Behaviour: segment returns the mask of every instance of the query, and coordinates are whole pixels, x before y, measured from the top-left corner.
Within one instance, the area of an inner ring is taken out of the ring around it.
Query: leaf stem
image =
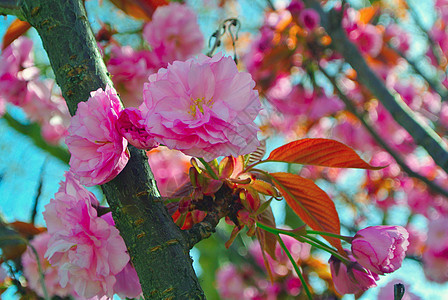
[[[342,261],[345,265],[352,263],[352,261],[351,261],[339,253],[334,249],[325,244],[317,239],[313,237],[307,236],[304,236],[300,237],[299,241],[307,243],[311,245],[329,253],[338,259]]]
[[[259,222],[256,222],[257,226],[262,229],[266,231],[276,235],[278,234],[282,234],[290,236],[296,238],[297,238],[304,235],[299,232],[298,232],[290,230],[286,230],[275,228]]]
[[[41,262],[37,251],[34,246],[31,245],[29,241],[20,235],[16,235],[4,236],[0,237],[0,241],[14,241],[14,240],[22,242],[31,248],[32,251],[36,258],[37,266],[38,266],[39,278],[40,284],[41,284],[44,296],[44,299],[48,300],[51,298],[49,298],[45,283],[44,275]]]
[[[303,286],[306,292],[308,299],[312,300],[313,299],[311,293],[307,284],[297,264],[293,258],[291,254],[286,246],[283,241],[279,234],[277,234],[277,238],[281,247],[285,253],[286,253],[302,283]]]
[[[349,243],[352,241],[353,237],[347,236],[345,236],[328,232],[320,231],[311,230],[307,230],[306,233],[309,234],[317,234],[323,236],[328,236],[337,238],[345,241]]]

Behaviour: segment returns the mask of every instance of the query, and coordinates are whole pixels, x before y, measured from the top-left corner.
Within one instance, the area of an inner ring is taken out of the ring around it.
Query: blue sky
[[[33,145],[29,138],[17,133],[8,126],[4,120],[0,119],[0,170],[0,212],[7,221],[19,220],[27,222],[30,218],[30,213],[37,190],[38,183],[42,172],[44,184],[38,207],[37,222],[40,226],[44,224],[41,214],[44,205],[51,199],[58,188],[58,183],[63,178],[63,174],[69,167]],[[402,268],[392,274],[382,278],[378,283],[379,287],[383,286],[391,279],[400,278],[412,286],[410,290],[424,299],[443,299],[444,295],[448,295],[448,284],[442,285],[426,281],[421,268],[416,261],[405,260]],[[216,22],[221,16],[199,16],[200,24],[207,37],[216,27]],[[247,29],[255,25],[259,20],[260,15],[256,15],[257,9],[249,5],[247,1],[242,1],[243,10],[246,14],[243,19],[254,20]],[[100,15],[101,19],[109,18],[114,24],[120,16],[108,14],[109,7],[105,6]],[[6,20],[0,17],[0,37],[13,19],[9,17]],[[362,299],[376,299],[379,288],[375,288],[368,291]],[[18,109],[11,108],[10,113],[18,119],[26,122],[22,112]],[[94,28],[99,26],[96,15],[89,15]],[[39,61],[47,61],[41,49],[36,55]],[[40,42],[34,30],[30,35],[39,46]],[[125,24],[131,29],[139,24],[138,22]],[[95,6],[97,1],[86,1],[87,6]],[[199,1],[192,1],[198,9]],[[347,296],[343,299],[355,299],[351,296]],[[243,23],[243,31],[246,24]],[[422,226],[426,225],[422,221]],[[281,215],[277,216],[281,219]]]

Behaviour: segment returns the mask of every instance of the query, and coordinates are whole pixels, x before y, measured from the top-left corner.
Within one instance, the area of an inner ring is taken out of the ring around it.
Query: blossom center
[[[197,117],[197,113],[199,112],[202,116],[204,113],[204,107],[212,108],[213,104],[213,98],[209,99],[210,100],[205,100],[205,97],[201,97],[203,98],[199,98],[195,99],[191,98],[192,104],[190,105],[190,109],[188,113],[189,114],[195,118]]]

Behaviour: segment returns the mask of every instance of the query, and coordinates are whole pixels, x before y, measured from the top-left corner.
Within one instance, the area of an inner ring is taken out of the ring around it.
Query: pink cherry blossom
[[[149,163],[161,195],[168,197],[173,193],[183,184],[188,181],[188,171],[191,166],[190,161],[190,157],[185,155],[181,152],[176,150],[170,150],[165,147],[159,147],[148,152],[147,153]]]
[[[423,252],[424,247],[425,249],[425,244],[427,237],[426,233],[422,231],[418,230],[418,229],[411,225],[408,225],[406,228],[409,234],[409,245],[407,251],[407,255],[414,256],[420,256]]]
[[[354,119],[346,118],[341,118],[336,125],[332,128],[332,138],[336,139],[359,151],[370,151],[372,147],[375,143],[369,132],[366,130],[360,122]]]
[[[196,13],[185,5],[173,2],[168,5],[158,7],[154,13],[151,21],[144,27],[143,34],[143,38],[148,42],[152,49],[152,52],[160,62],[160,66],[164,68],[167,64],[177,60],[185,60],[197,54],[199,54],[203,47],[204,39],[201,31],[197,22]]]
[[[346,265],[332,255],[329,260],[330,269],[336,291],[342,295],[347,294],[356,294],[360,292],[376,286],[376,282],[379,278],[379,276],[371,271],[364,268],[358,263],[356,261],[350,253],[350,252],[346,250],[348,252],[350,260],[354,263],[349,266]]]
[[[69,282],[78,295],[86,298],[105,295],[111,298],[114,293],[115,275],[122,271],[128,263],[129,259],[124,242],[116,228],[110,224],[106,217],[102,218],[97,216],[97,212],[94,206],[98,206],[98,202],[93,194],[81,186],[75,175],[71,173],[66,173],[66,181],[62,182],[59,190],[49,204],[45,206],[44,217],[48,227],[48,231],[51,236],[45,256],[53,266],[58,268],[59,281],[62,287],[66,287]]]
[[[245,286],[243,278],[234,265],[229,264],[221,268],[216,275],[216,280],[217,288],[219,292],[221,297],[225,299],[243,299]]]
[[[79,176],[81,183],[87,186],[102,184],[111,180],[124,168],[129,159],[129,154],[127,150],[127,140],[122,137],[116,128],[116,124],[119,113],[122,109],[119,99],[115,91],[107,86],[105,92],[101,88],[96,91],[92,92],[88,101],[79,103],[76,115],[72,118],[70,126],[68,129],[69,134],[66,139],[67,146],[71,154],[70,164],[71,170]]]
[[[142,291],[138,276],[136,270],[132,265],[130,260],[120,272],[115,275],[116,281],[113,287],[114,293],[119,295],[122,298],[140,298]],[[110,212],[100,217],[104,220],[111,226],[115,226],[115,223]]]
[[[434,220],[430,220],[428,226],[428,231],[426,244],[429,249],[434,252],[441,252],[448,248],[448,234],[447,230],[448,226],[448,217],[444,216],[445,217],[440,217]]]
[[[138,107],[142,102],[143,84],[146,82],[149,75],[156,72],[159,67],[154,60],[153,54],[147,50],[135,51],[129,46],[125,46],[121,47],[117,46],[112,46],[111,51],[111,57],[107,63],[107,68],[111,75],[111,78],[120,95],[125,107]]]
[[[308,8],[303,10],[302,10],[299,15],[299,19],[301,23],[308,31],[311,31],[318,27],[320,23],[320,17],[318,13],[313,9]]]
[[[142,293],[141,287],[137,273],[132,265],[129,262],[122,271],[115,275],[117,281],[114,286],[114,292],[123,298],[139,298]]]
[[[428,280],[433,281],[439,283],[444,283],[448,281],[448,247],[442,251],[438,252],[439,251],[433,251],[430,247],[422,254],[423,269],[425,276]]]
[[[295,274],[294,268],[285,252],[282,250],[279,244],[277,244],[275,252],[276,258],[275,260],[268,255],[267,254],[267,259],[274,276],[285,276],[289,273],[291,274]],[[289,250],[292,256],[295,261],[301,260],[305,260],[309,257],[310,253],[311,246],[308,244],[299,242],[295,238],[285,235],[281,235],[282,239],[286,246]],[[256,261],[261,268],[265,269],[265,266],[261,248],[259,243],[257,242],[251,245],[249,251]]]
[[[27,83],[38,76],[39,70],[34,65],[34,61],[32,53],[33,42],[28,38],[22,36],[17,39],[2,52],[0,58],[0,90],[2,91],[0,94],[0,102],[9,102],[15,105],[21,106],[26,103],[27,99],[26,93]]]
[[[143,124],[143,120],[142,118],[141,111],[135,108],[126,108],[120,112],[116,125],[118,131],[123,137],[127,139],[129,143],[137,148],[142,149],[146,149],[148,150],[156,147],[160,144],[149,136]]]
[[[30,243],[35,249],[38,254],[44,276],[45,284],[49,297],[56,296],[64,297],[67,296],[72,292],[72,288],[70,284],[68,284],[63,288],[59,282],[58,269],[50,264],[47,259],[44,258],[44,255],[47,250],[47,246],[51,236],[49,233],[43,233],[34,237],[34,238]],[[40,280],[40,275],[37,262],[36,257],[32,249],[28,247],[26,251],[22,256],[22,262],[24,274],[27,279],[30,288],[37,293],[40,297],[44,297],[42,286]]]
[[[147,131],[157,141],[171,149],[178,149],[188,155],[200,157],[211,160],[219,156],[236,156],[249,153],[255,150],[259,143],[257,136],[257,127],[253,121],[261,109],[257,91],[253,89],[255,84],[248,73],[238,71],[235,63],[232,58],[216,54],[211,58],[201,55],[196,59],[191,59],[184,62],[177,61],[149,77],[149,83],[145,84],[144,93],[144,102],[141,107]]]
[[[354,30],[349,33],[349,37],[359,48],[362,52],[371,56],[375,57],[380,53],[383,43],[382,34],[380,30],[375,26],[370,24],[363,25],[365,26],[360,26]]]
[[[41,125],[41,134],[48,143],[55,144],[59,143],[61,139],[67,135],[67,129],[70,123],[70,115],[65,101],[59,93],[53,91],[55,84],[54,80],[49,79],[44,81],[34,80],[27,83],[27,101],[21,106],[31,121]]]
[[[385,273],[390,273],[400,268],[409,244],[408,239],[409,235],[405,228],[398,226],[371,226],[358,231],[352,242],[352,252],[357,261],[364,267],[377,274],[383,275]]]
[[[385,35],[389,38],[390,38],[390,42],[393,47],[397,49],[403,53],[405,53],[409,50],[410,44],[410,37],[408,33],[403,29],[393,22],[392,24],[388,25],[386,29]]]

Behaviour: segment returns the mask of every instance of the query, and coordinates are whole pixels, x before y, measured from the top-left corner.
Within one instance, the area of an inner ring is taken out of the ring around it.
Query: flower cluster
[[[33,43],[29,38],[21,37],[17,39],[2,52],[0,56],[0,97],[0,117],[6,112],[6,102],[21,107],[32,122],[38,123],[41,127],[41,133],[43,138],[50,144],[58,144],[62,138],[66,136],[70,117],[65,101],[60,95],[60,92],[54,94],[54,81],[50,79],[43,80],[39,79],[39,69],[34,66],[34,60],[32,54]]]
[[[70,164],[72,171],[80,177],[81,183],[90,186],[107,182],[114,178],[125,166],[129,158],[126,148],[128,141],[139,149],[150,149],[162,144],[171,149],[180,150],[186,154],[211,160],[220,156],[247,154],[255,150],[259,143],[257,137],[257,127],[254,121],[260,110],[259,94],[253,89],[255,84],[248,73],[238,72],[235,62],[230,58],[218,54],[210,58],[203,56],[183,62],[177,61],[150,77],[150,82],[145,85],[143,97],[144,101],[139,110],[134,108],[122,109],[116,92],[109,87],[92,92],[88,102],[81,102],[68,130],[69,134],[66,141],[71,154]]]
[[[120,101],[115,91],[108,86],[104,92],[101,88],[91,94],[91,96],[87,102],[79,102],[77,113],[73,117],[69,128],[68,129],[69,134],[66,139],[67,145],[71,154],[70,165],[72,171],[78,175],[82,184],[89,186],[106,183],[112,179],[123,170],[129,159],[129,154],[127,150],[127,140],[121,136],[116,127],[119,112],[122,110]]]
[[[119,93],[125,107],[138,107],[142,101],[142,95],[143,85],[147,80],[149,75],[155,73],[160,68],[166,68],[168,64],[178,60],[184,61],[200,53],[203,47],[204,42],[204,38],[198,24],[195,12],[186,5],[172,2],[167,5],[158,7],[152,16],[152,20],[144,25],[142,37],[149,45],[151,50],[142,49],[137,51],[128,46],[119,46],[116,41],[111,45],[109,59],[106,64],[110,73],[111,73],[113,82]],[[103,30],[108,36],[117,33],[112,30],[105,27]]]
[[[42,271],[45,275],[44,279],[46,288],[49,295],[63,297],[67,296],[74,290],[69,282],[63,288],[59,282],[58,269],[57,267],[51,265],[48,260],[44,258],[44,256],[48,248],[48,243],[51,237],[50,233],[43,233],[36,236],[29,244],[34,247],[38,255],[40,263],[42,267]],[[35,255],[29,246],[22,257],[22,263],[25,277],[27,278],[29,285],[40,297],[44,297],[44,294],[40,280],[40,275],[38,265]]]
[[[60,287],[65,288],[69,283],[79,296],[88,298],[105,295],[109,297],[116,293],[124,294],[128,297],[137,297],[141,292],[141,288],[131,289],[126,284],[120,283],[120,280],[133,281],[139,282],[135,270],[129,270],[129,256],[124,242],[114,224],[110,213],[102,216],[98,216],[96,208],[99,204],[95,196],[81,185],[75,175],[69,172],[66,176],[66,181],[62,182],[59,190],[55,196],[45,208],[43,215],[47,224],[50,237],[45,255],[52,267],[57,267]]]
[[[185,5],[173,2],[169,5],[159,7],[155,12],[151,21],[144,28],[143,33],[143,37],[152,48],[152,53],[159,62],[159,66],[166,66],[167,64],[177,60],[185,60],[199,53],[203,49],[204,39],[198,24],[196,14]]]
[[[255,150],[259,143],[256,135],[258,129],[254,122],[261,108],[257,93],[254,89],[255,84],[248,73],[239,72],[232,58],[217,54],[210,58],[202,55],[195,59],[191,59],[184,62],[176,61],[165,69],[160,69],[158,73],[151,75],[144,89],[144,102],[141,107],[147,132],[157,141],[171,149],[178,149],[188,155],[200,157],[210,160],[220,156],[247,154]]]

